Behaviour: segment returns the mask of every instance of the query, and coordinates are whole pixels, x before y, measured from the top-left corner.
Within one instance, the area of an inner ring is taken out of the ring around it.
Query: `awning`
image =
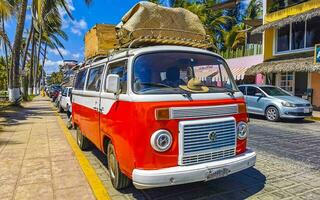
[[[261,33],[268,29],[273,28],[280,28],[293,22],[296,22],[305,21],[314,17],[319,16],[320,16],[320,8],[316,8],[314,9],[310,9],[312,10],[303,13],[292,16],[276,21],[268,23],[265,24],[255,29],[250,33],[252,34]]]
[[[253,75],[261,73],[264,74],[271,73],[292,72],[320,72],[320,65],[318,64],[314,64],[314,58],[312,57],[309,57],[305,58],[300,58],[283,60],[275,61],[270,61],[255,65],[248,69],[245,73],[247,75]]]
[[[263,62],[263,55],[253,55],[255,56],[238,57],[240,58],[227,59],[226,61],[233,75],[236,80],[240,80],[244,79],[245,74],[247,70],[251,67],[261,63]]]

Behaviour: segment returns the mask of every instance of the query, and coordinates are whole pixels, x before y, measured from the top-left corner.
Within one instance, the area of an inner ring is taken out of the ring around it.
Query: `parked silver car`
[[[240,91],[244,94],[247,105],[248,113],[254,114],[263,115],[270,121],[277,121],[281,118],[302,119],[309,116],[312,116],[312,106],[309,101],[292,95],[281,88],[269,85],[257,85],[251,84],[249,85],[240,85],[239,87]]]

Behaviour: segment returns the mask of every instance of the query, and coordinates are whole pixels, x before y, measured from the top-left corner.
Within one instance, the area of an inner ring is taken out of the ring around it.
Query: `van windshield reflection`
[[[235,91],[236,87],[232,76],[228,67],[224,61],[218,57],[210,55],[196,53],[176,52],[159,52],[161,53],[156,53],[141,55],[135,60],[133,68],[134,73],[133,76],[133,92],[140,94],[156,94],[207,93],[214,93]]]

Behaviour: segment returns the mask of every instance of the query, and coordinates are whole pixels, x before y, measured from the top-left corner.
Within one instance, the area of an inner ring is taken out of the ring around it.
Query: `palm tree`
[[[10,17],[11,17],[13,9],[12,2],[10,2],[6,0],[0,0],[0,24],[1,22],[0,31],[0,43],[1,45],[1,40],[2,38],[4,48],[5,56],[5,67],[7,74],[7,85],[9,82],[9,62],[8,47],[10,51],[10,54],[12,52],[10,41],[6,33],[5,26],[5,20],[6,20]]]
[[[27,6],[28,0],[21,0],[21,4],[20,2],[18,6],[19,7],[19,11],[17,20],[16,31],[14,38],[13,48],[12,53],[12,65],[10,69],[9,77],[9,101],[12,102],[17,102],[21,96],[20,91],[19,69],[20,63],[21,46],[25,21]]]
[[[60,13],[58,9],[60,7],[64,7],[70,15],[72,17],[70,12],[65,4],[65,1],[60,0],[60,1],[47,0],[45,1],[38,0],[34,0],[33,13],[33,17],[35,20],[35,28],[38,36],[37,47],[37,52],[35,57],[34,74],[33,93],[38,94],[39,90],[40,80],[38,75],[39,69],[38,71],[40,60],[40,54],[43,44],[45,44],[45,49],[43,54],[46,55],[47,48],[48,44],[50,48],[55,48],[59,51],[59,47],[63,47],[58,36],[63,39],[67,39],[67,35],[61,30],[62,25],[62,21]],[[43,64],[44,66],[46,56],[43,57]]]
[[[234,18],[230,16],[224,15],[224,12],[221,10],[212,10],[211,8],[217,3],[216,0],[199,1],[199,2],[195,1],[191,2],[187,0],[176,0],[171,2],[174,3],[174,7],[182,7],[189,10],[197,15],[204,25],[207,33],[210,37],[210,42],[214,45],[209,49],[216,50],[221,46],[220,44],[223,39],[223,35],[225,28],[225,27],[230,25],[234,19]]]

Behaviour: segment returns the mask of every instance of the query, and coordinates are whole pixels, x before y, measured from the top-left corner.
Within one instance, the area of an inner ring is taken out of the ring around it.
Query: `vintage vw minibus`
[[[153,46],[133,49],[115,53],[106,58],[95,61],[80,69],[76,78],[73,92],[72,107],[73,123],[77,130],[77,143],[82,150],[86,149],[92,144],[106,154],[108,161],[108,167],[113,186],[117,189],[126,187],[131,180],[136,188],[140,189],[175,185],[215,179],[252,167],[256,160],[256,153],[247,147],[248,125],[248,117],[243,96],[236,86],[230,70],[222,57],[209,51],[190,47],[178,46]]]

